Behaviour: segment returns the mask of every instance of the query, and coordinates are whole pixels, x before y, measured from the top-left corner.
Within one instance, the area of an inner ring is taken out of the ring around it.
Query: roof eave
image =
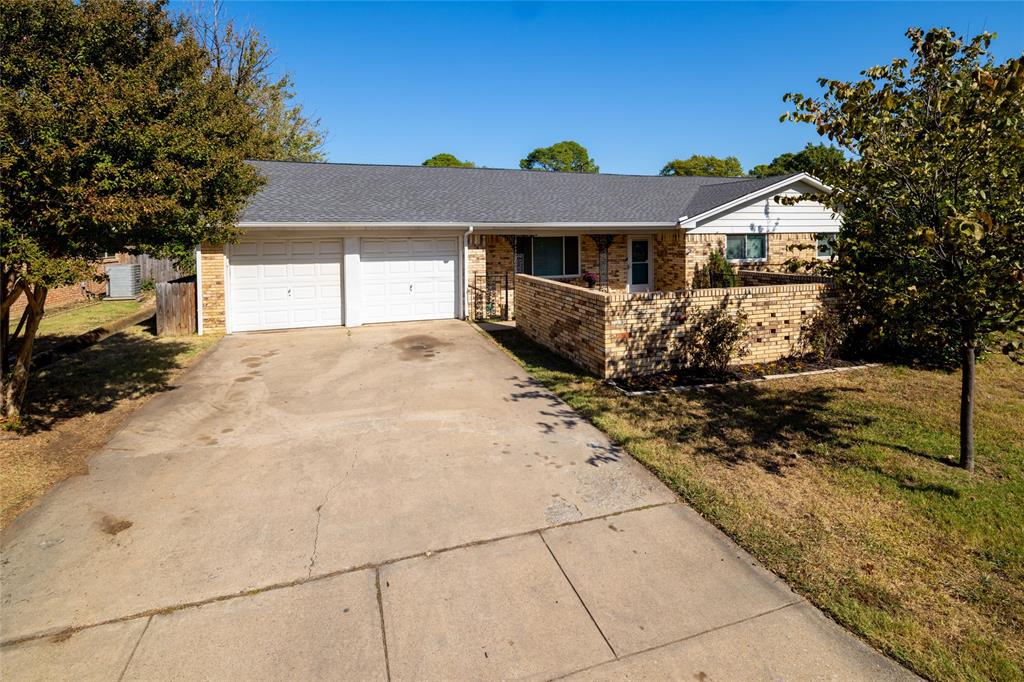
[[[610,222],[567,221],[559,222],[477,222],[473,221],[445,222],[417,222],[413,221],[389,222],[344,221],[302,222],[249,221],[236,222],[236,227],[247,230],[340,230],[358,232],[378,230],[383,231],[397,231],[413,229],[464,230],[473,227],[476,233],[506,234],[517,233],[569,231],[583,233],[632,232],[673,230],[678,227],[678,221]]]
[[[833,189],[808,173],[799,173],[785,178],[774,184],[764,187],[732,200],[714,207],[694,216],[681,219],[679,225],[684,229],[690,230],[696,228],[699,221],[706,220],[729,210],[744,203],[776,192],[796,182],[802,182],[821,192],[831,193]]]

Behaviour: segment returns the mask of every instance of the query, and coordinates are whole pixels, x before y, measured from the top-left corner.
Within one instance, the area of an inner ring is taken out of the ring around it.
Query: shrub
[[[683,342],[686,352],[687,366],[707,370],[718,373],[723,373],[733,360],[746,354],[746,318],[741,314],[733,314],[728,311],[728,297],[720,304],[697,315],[693,325],[684,333]]]
[[[734,267],[725,257],[723,249],[721,246],[711,251],[707,264],[702,267],[698,266],[695,270],[693,284],[693,288],[699,289],[706,288],[729,288],[739,286],[739,277]]]
[[[835,357],[842,347],[849,331],[849,318],[841,313],[839,306],[831,303],[827,303],[819,308],[806,324],[801,327],[800,342],[801,353],[812,357],[822,363]]]

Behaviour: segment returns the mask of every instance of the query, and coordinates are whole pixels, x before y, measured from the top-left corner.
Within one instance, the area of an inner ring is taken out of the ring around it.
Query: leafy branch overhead
[[[122,251],[150,253],[190,247],[204,241],[224,242],[236,236],[235,221],[245,202],[262,182],[244,156],[261,145],[265,130],[258,105],[238,93],[239,81],[223,70],[211,67],[211,57],[181,20],[170,17],[162,4],[133,0],[106,2],[0,0],[0,68],[5,76],[0,84],[0,172],[5,180],[0,186],[0,333],[3,343],[3,416],[17,421],[28,378],[33,341],[49,288],[81,280],[87,263],[104,254]],[[29,297],[23,319],[14,326],[22,338],[14,347],[8,313],[20,294]],[[11,366],[11,347],[18,349]]]
[[[988,49],[994,36],[988,32],[967,40],[946,29],[910,29],[911,59],[902,58],[865,70],[861,81],[818,80],[824,92],[819,98],[790,93],[784,98],[795,107],[782,119],[807,123],[853,158],[837,166],[831,179],[839,191],[816,198],[843,214],[834,267],[838,285],[854,298],[885,344],[919,359],[960,366],[963,374],[961,422],[961,463],[973,467],[973,381],[975,356],[990,346],[998,335],[1019,331],[1024,324],[1024,143],[1024,55],[997,65]]]
[[[295,102],[294,83],[289,73],[278,76],[272,75],[273,53],[266,40],[254,27],[241,26],[225,16],[223,0],[195,4],[190,13],[183,17],[195,39],[210,54],[210,68],[228,77],[236,95],[250,104],[256,112],[260,123],[259,134],[253,137],[245,153],[246,158],[263,160],[324,161],[324,134],[320,120],[307,118],[300,103]]]

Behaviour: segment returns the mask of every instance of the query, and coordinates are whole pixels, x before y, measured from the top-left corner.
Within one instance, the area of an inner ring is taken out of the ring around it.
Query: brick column
[[[221,334],[226,331],[225,276],[225,258],[223,245],[214,245],[205,243],[201,245],[200,261],[202,285],[203,327],[203,333]]]

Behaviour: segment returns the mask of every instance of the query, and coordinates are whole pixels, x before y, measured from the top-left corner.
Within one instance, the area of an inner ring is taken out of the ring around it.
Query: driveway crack
[[[323,509],[327,504],[331,496],[337,488],[344,484],[352,470],[353,470],[358,460],[358,454],[342,478],[326,490],[321,502],[316,508],[316,514],[317,514],[315,527],[313,545],[309,563],[307,569],[307,579],[311,578],[314,566],[317,558],[319,535]]]

